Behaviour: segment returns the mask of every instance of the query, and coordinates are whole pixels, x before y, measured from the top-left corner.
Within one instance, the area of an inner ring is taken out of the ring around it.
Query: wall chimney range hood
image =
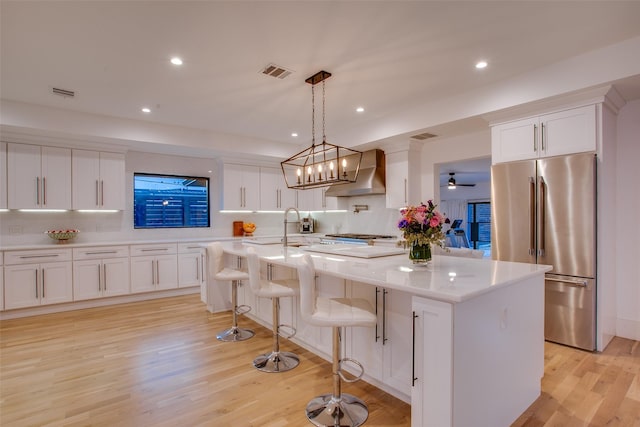
[[[327,189],[325,195],[343,197],[365,195],[385,194],[385,156],[383,151],[379,149],[375,149],[363,152],[358,175],[356,182],[344,184],[334,184]]]

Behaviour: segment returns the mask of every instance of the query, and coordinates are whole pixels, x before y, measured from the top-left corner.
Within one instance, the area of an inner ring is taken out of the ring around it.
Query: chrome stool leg
[[[360,399],[349,394],[341,393],[340,350],[341,332],[339,327],[333,326],[333,364],[332,370],[333,378],[333,393],[317,396],[308,403],[306,409],[306,415],[310,422],[316,426],[323,427],[356,427],[362,425],[368,417],[368,409],[366,404]]]
[[[221,341],[229,342],[244,341],[254,336],[254,330],[239,328],[237,322],[238,311],[237,298],[237,291],[238,281],[233,280],[232,283],[232,314],[233,318],[232,323],[232,327],[217,334],[217,339]]]
[[[279,312],[280,306],[278,297],[273,297],[272,301],[273,345],[272,352],[258,356],[253,362],[254,367],[263,372],[273,373],[278,372],[284,372],[295,368],[299,363],[299,358],[296,354],[289,352],[281,352],[279,346],[279,323],[280,319]]]

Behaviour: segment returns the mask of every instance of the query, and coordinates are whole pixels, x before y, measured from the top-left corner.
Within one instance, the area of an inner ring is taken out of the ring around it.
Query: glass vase
[[[414,264],[425,264],[430,261],[432,258],[430,244],[419,244],[415,243],[411,245],[409,253],[409,257]]]

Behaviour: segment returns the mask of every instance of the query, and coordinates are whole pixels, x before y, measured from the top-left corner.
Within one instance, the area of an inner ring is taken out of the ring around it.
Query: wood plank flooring
[[[197,294],[178,297],[4,321],[0,322],[0,425],[13,427],[34,426],[153,426],[281,427],[310,425],[304,414],[304,406],[313,396],[331,391],[330,364],[286,340],[281,341],[282,350],[296,352],[302,360],[299,367],[283,374],[269,374],[256,371],[251,364],[253,358],[271,347],[270,331],[241,316],[241,324],[256,330],[256,338],[239,343],[224,343],[216,340],[215,333],[230,326],[230,313],[207,313]],[[515,422],[514,426],[640,426],[640,343],[616,338],[603,354],[593,354],[549,343],[545,347],[545,376],[542,382],[543,395]],[[362,397],[369,404],[370,416],[365,426],[410,427],[410,406],[364,382],[343,386],[343,391]]]

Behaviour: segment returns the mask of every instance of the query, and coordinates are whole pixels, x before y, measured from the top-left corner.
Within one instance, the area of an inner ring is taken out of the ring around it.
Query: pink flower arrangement
[[[430,200],[425,204],[421,204],[418,206],[409,206],[400,210],[401,218],[398,223],[398,228],[403,231],[403,237],[410,245],[419,244],[417,245],[435,244],[443,248],[445,237],[442,231],[442,227],[446,219],[443,214],[436,210],[436,205]]]

